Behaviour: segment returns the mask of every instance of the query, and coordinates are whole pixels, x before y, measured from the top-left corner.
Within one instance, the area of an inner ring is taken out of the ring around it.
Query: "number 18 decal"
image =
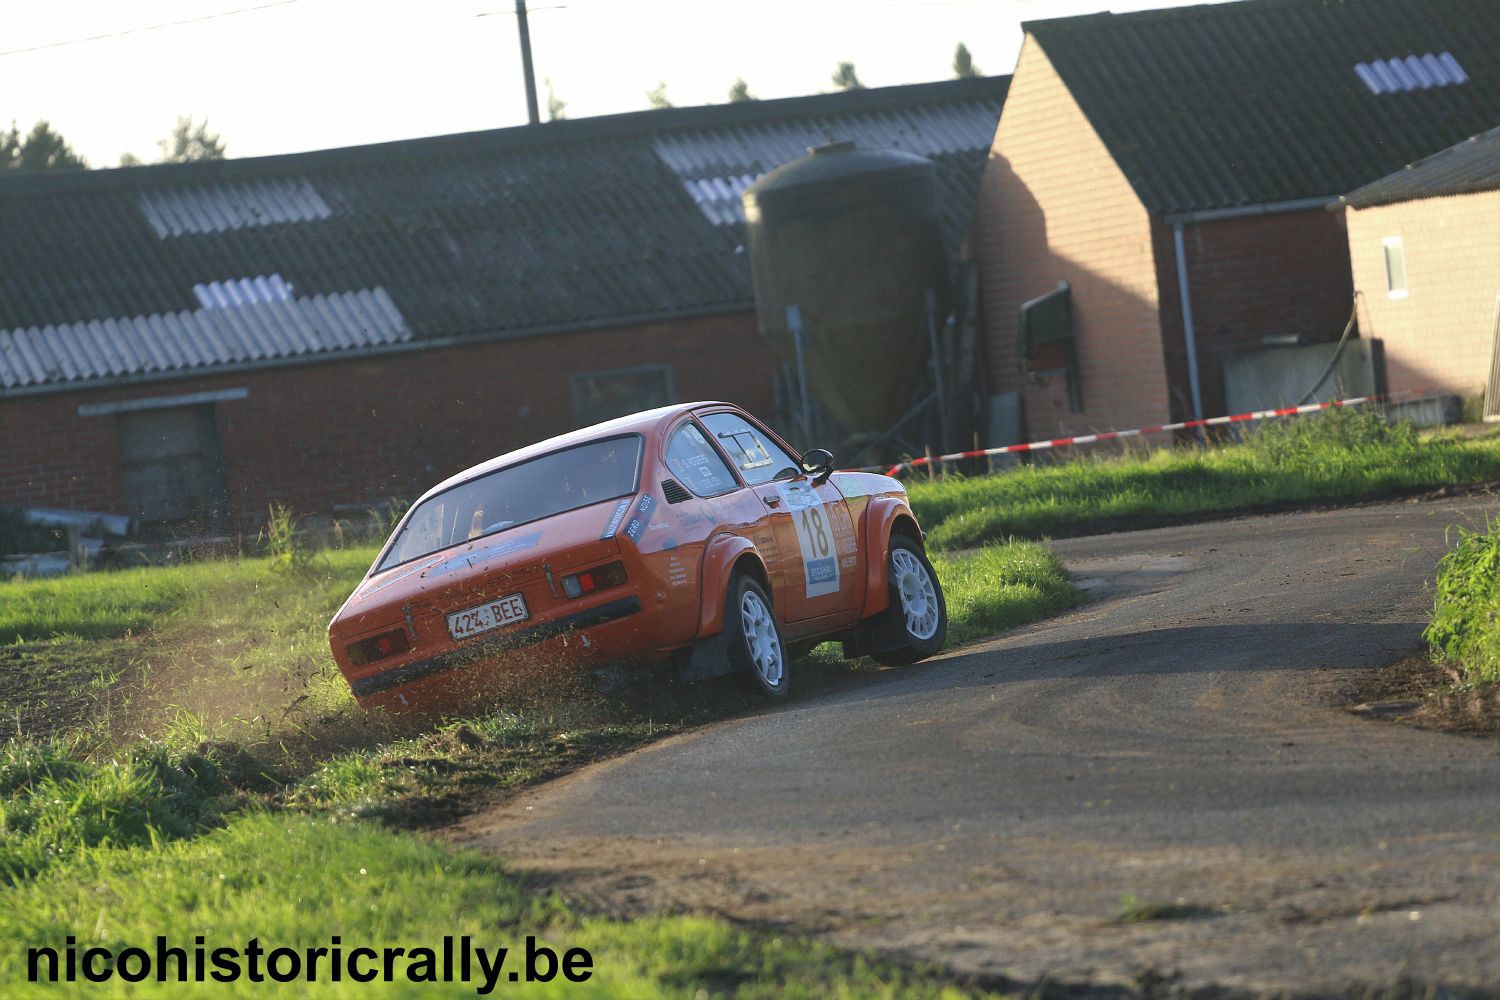
[[[799,484],[783,485],[778,488],[792,516],[805,573],[807,599],[837,593],[840,588],[840,572],[838,554],[828,516],[822,499],[814,490]]]

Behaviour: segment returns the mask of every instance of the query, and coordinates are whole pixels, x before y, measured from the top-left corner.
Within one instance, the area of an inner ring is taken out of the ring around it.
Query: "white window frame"
[[[1404,238],[1400,236],[1390,236],[1382,239],[1382,260],[1388,299],[1403,299],[1409,296],[1409,275],[1404,246]],[[1402,284],[1399,288],[1395,287],[1394,276],[1391,265],[1393,248],[1399,255]]]

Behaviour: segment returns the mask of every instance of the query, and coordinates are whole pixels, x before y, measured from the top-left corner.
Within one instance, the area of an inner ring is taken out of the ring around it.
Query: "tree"
[[[143,165],[143,161],[132,152],[126,151],[119,156],[118,166],[123,167],[131,167]]]
[[[836,72],[832,75],[832,81],[839,89],[847,91],[851,90],[864,89],[864,84],[859,80],[853,62],[839,62]]]
[[[735,83],[730,88],[728,94],[728,98],[731,103],[737,103],[753,101],[759,99],[749,92],[747,83],[742,76],[736,79]]]
[[[554,93],[552,81],[548,77],[545,81],[547,95],[548,121],[563,121],[567,117],[565,111],[568,102],[559,99]]]
[[[651,107],[655,109],[662,109],[674,107],[667,95],[667,86],[663,80],[656,87],[646,92],[647,99]]]
[[[206,120],[195,125],[192,116],[179,116],[175,127],[167,138],[157,143],[163,152],[161,162],[184,162],[204,160],[218,160],[225,158],[225,144],[218,133],[209,132]]]
[[[0,130],[0,169],[12,168],[34,170],[87,168],[87,161],[76,153],[62,136],[53,130],[45,119],[36,122],[29,133],[23,139],[14,120],[8,132]]]
[[[955,77],[962,79],[978,77],[983,75],[979,68],[973,63],[972,56],[966,45],[960,41],[957,46],[954,54],[953,67]]]

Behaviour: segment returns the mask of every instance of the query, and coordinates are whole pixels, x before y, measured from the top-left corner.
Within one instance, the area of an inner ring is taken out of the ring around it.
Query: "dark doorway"
[[[222,530],[226,521],[226,494],[213,404],[137,411],[119,414],[118,423],[123,484],[130,515],[147,528],[199,531]]]

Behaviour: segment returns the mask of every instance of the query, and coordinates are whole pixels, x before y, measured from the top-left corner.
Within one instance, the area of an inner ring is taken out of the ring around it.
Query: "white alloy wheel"
[[[767,687],[775,689],[782,683],[784,668],[782,644],[771,611],[757,591],[747,589],[741,594],[740,607],[742,632],[752,666],[761,680]]]
[[[920,641],[931,639],[939,629],[940,617],[936,586],[929,571],[915,553],[905,548],[893,548],[891,554],[892,580],[899,595],[907,632],[912,637]]]

